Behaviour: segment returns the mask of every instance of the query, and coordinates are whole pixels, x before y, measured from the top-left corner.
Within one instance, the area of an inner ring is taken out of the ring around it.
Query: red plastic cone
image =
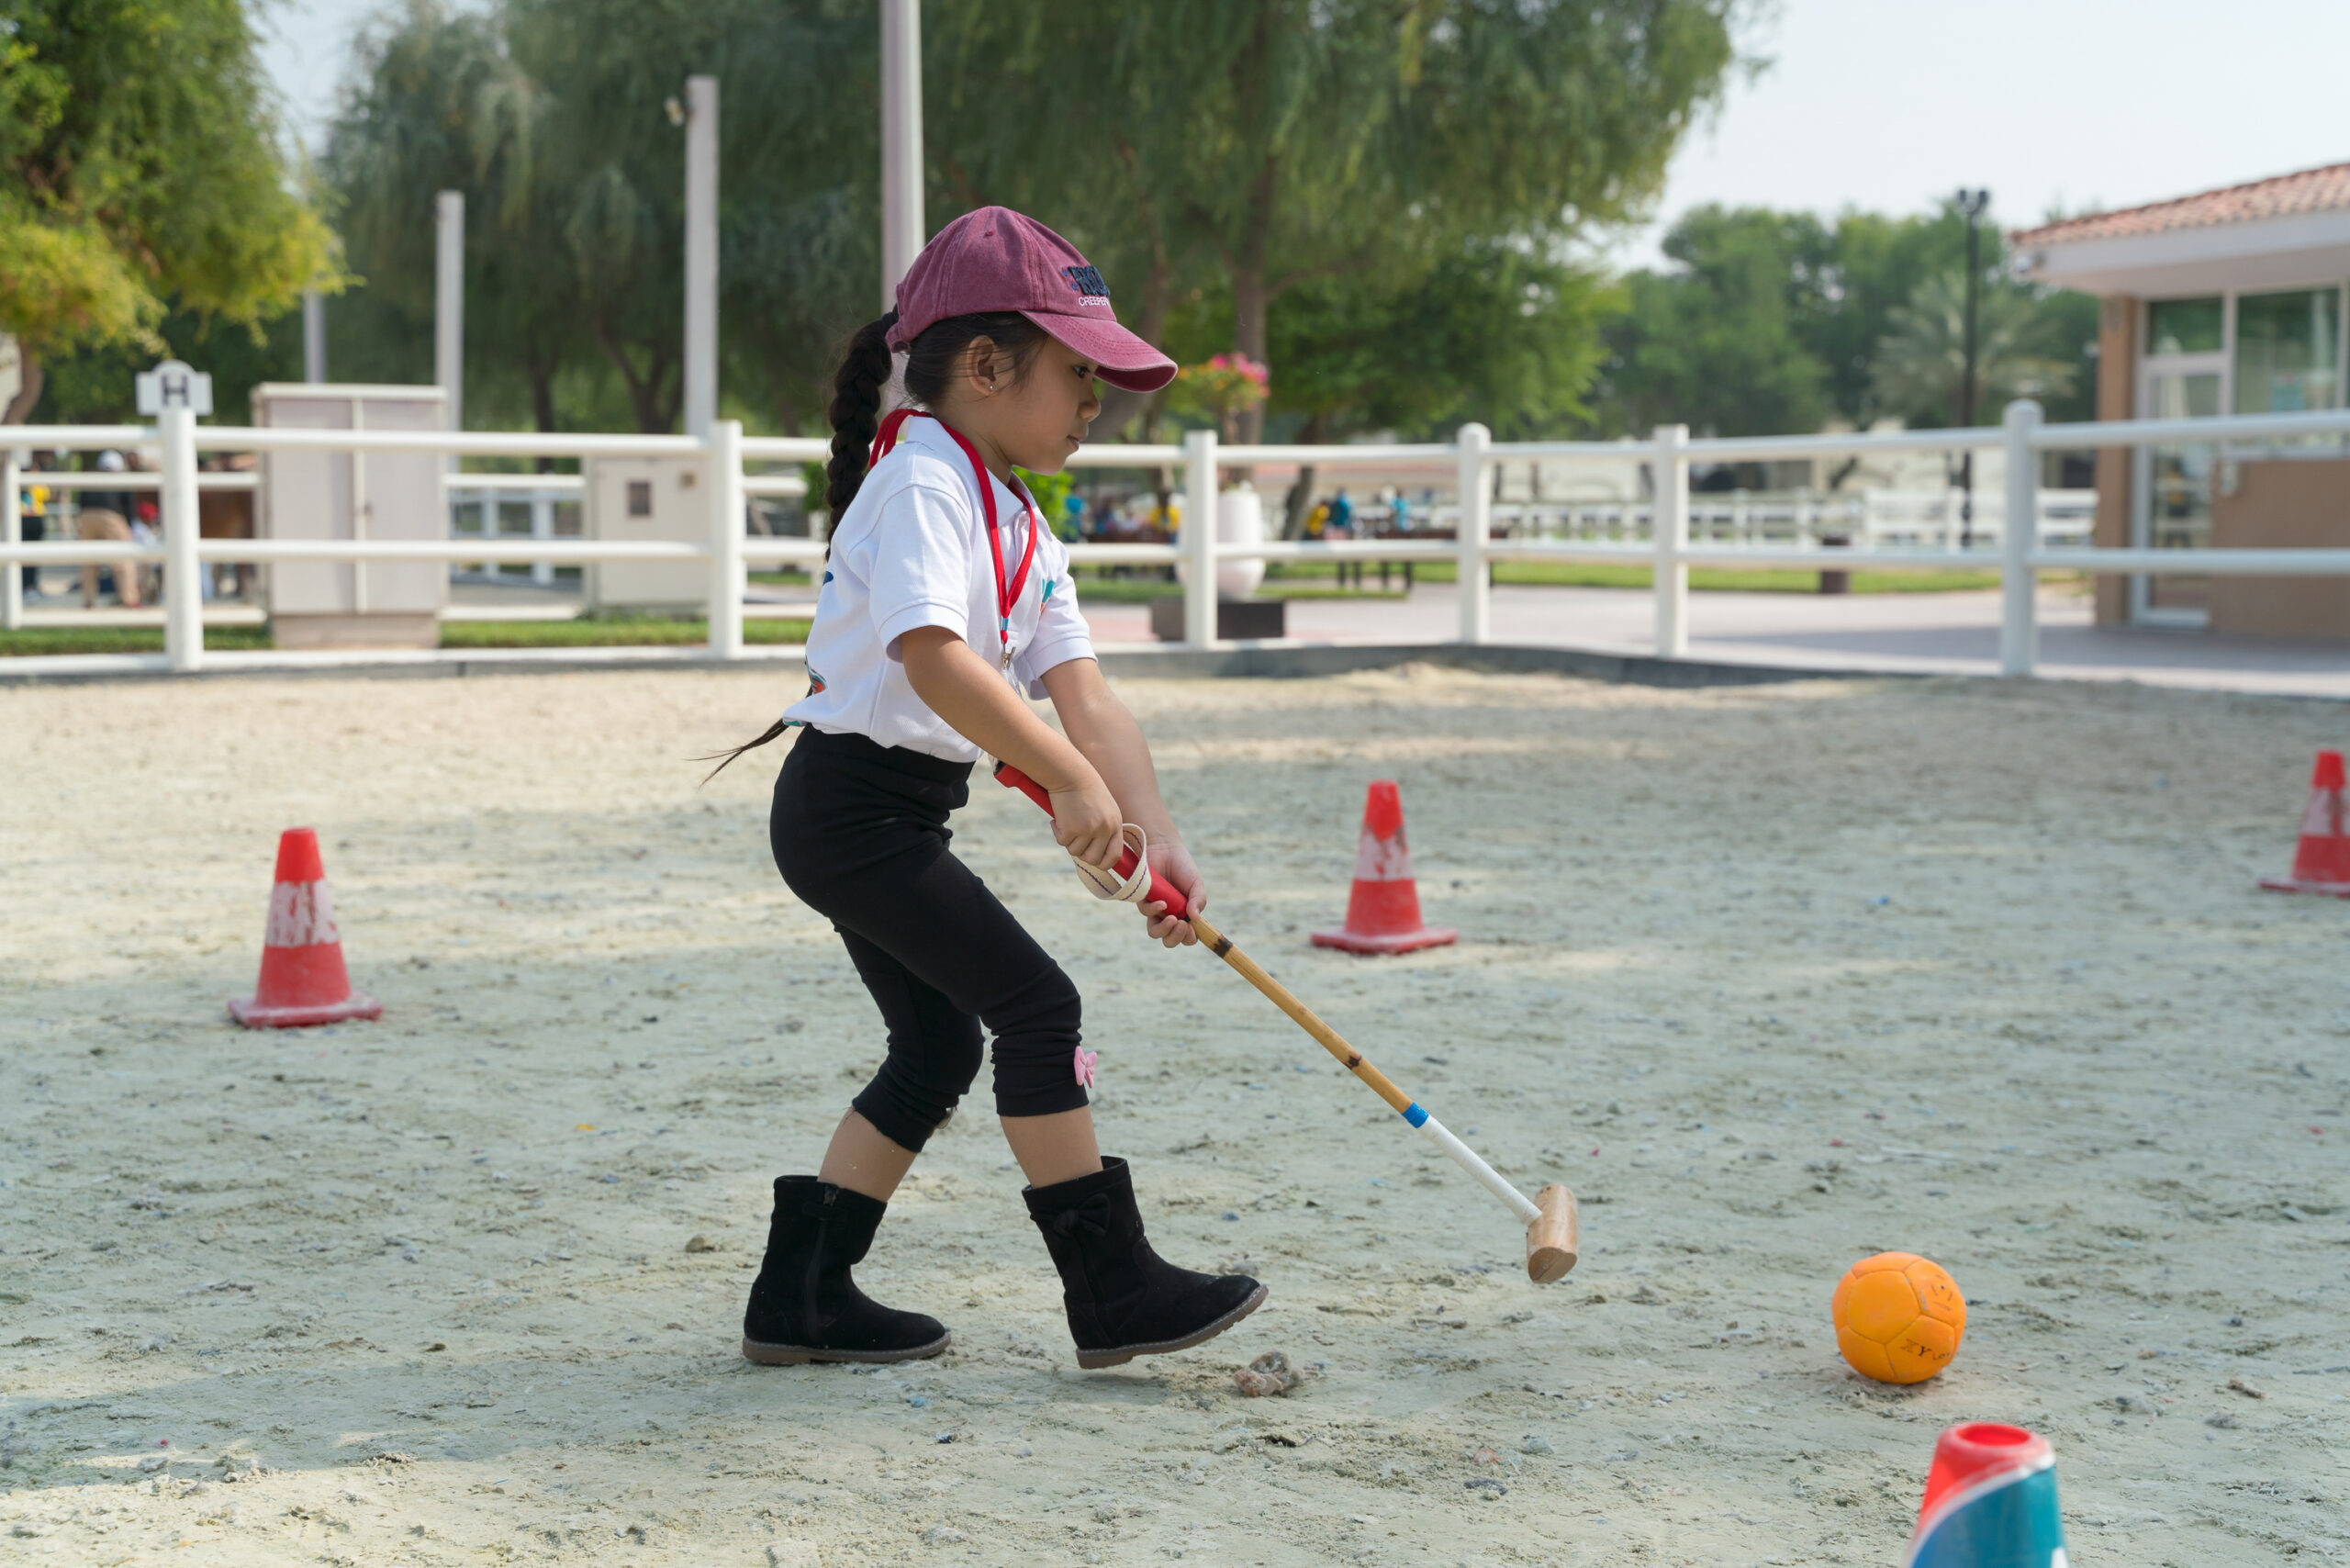
[[[2261,879],[2260,887],[2271,890],[2350,897],[2350,826],[2345,826],[2345,770],[2343,752],[2323,749],[2316,755],[2311,794],[2301,824],[2298,851],[2289,878]]]
[[[228,1003],[232,1017],[249,1027],[305,1026],[380,1015],[382,1003],[351,988],[315,829],[305,827],[286,830],[281,837],[256,996]]]
[[[1977,1422],[1949,1428],[1938,1439],[1917,1526],[1904,1560],[1904,1568],[2063,1568],[2068,1560],[2063,1533],[2051,1444],[2027,1429],[1999,1423]]]
[[[1369,786],[1355,872],[1344,930],[1313,932],[1312,943],[1358,953],[1398,953],[1456,942],[1455,929],[1424,927],[1404,831],[1397,785],[1392,781],[1375,781]]]

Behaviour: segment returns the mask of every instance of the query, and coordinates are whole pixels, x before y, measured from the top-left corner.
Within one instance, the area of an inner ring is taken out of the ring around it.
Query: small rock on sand
[[[1258,1397],[1286,1393],[1302,1380],[1302,1373],[1292,1369],[1284,1352],[1272,1350],[1260,1355],[1248,1367],[1234,1373],[1234,1383],[1238,1393],[1247,1397]]]

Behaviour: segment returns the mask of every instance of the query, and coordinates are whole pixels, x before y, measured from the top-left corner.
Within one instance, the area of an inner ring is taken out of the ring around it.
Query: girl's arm
[[[1146,831],[1149,864],[1186,896],[1185,908],[1172,912],[1153,902],[1140,906],[1148,921],[1148,934],[1170,947],[1197,942],[1192,924],[1179,916],[1204,907],[1203,885],[1160,794],[1149,749],[1138,724],[1102,676],[1098,663],[1090,657],[1067,660],[1044,673],[1042,679],[1069,741],[1106,784],[1127,820]]]
[[[1120,802],[1091,760],[1034,713],[989,664],[949,628],[931,626],[906,632],[899,644],[908,682],[924,704],[978,747],[1014,766],[1046,789],[1052,795],[1056,842],[1093,866],[1113,864],[1121,851]],[[1067,663],[1046,677],[1049,690],[1055,675],[1072,666]],[[1090,660],[1081,662],[1099,678],[1098,669]]]

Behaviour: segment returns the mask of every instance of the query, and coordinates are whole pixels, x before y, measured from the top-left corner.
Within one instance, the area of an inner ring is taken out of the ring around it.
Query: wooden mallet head
[[[1554,1282],[1572,1271],[1577,1262],[1579,1225],[1576,1200],[1568,1187],[1556,1183],[1542,1187],[1535,1202],[1540,1213],[1528,1224],[1527,1265],[1529,1277],[1537,1285]]]

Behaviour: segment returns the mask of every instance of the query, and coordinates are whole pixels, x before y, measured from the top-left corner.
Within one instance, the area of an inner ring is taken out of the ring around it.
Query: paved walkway
[[[1689,599],[1690,655],[1717,662],[1909,673],[1996,674],[2000,609],[1997,591],[1830,596],[1775,593],[1694,592]],[[2093,627],[2087,599],[2072,593],[2042,595],[2042,674],[2053,678],[2134,680],[2161,685],[2350,700],[2350,644]],[[1571,646],[1616,653],[1651,653],[1653,600],[1647,590],[1500,586],[1492,590],[1493,639],[1497,643]],[[1458,626],[1454,588],[1448,584],[1416,586],[1406,599],[1299,599],[1289,605],[1290,636],[1311,642],[1383,643],[1450,641]],[[1149,642],[1147,606],[1105,605],[1086,610],[1098,642],[1115,644]]]

